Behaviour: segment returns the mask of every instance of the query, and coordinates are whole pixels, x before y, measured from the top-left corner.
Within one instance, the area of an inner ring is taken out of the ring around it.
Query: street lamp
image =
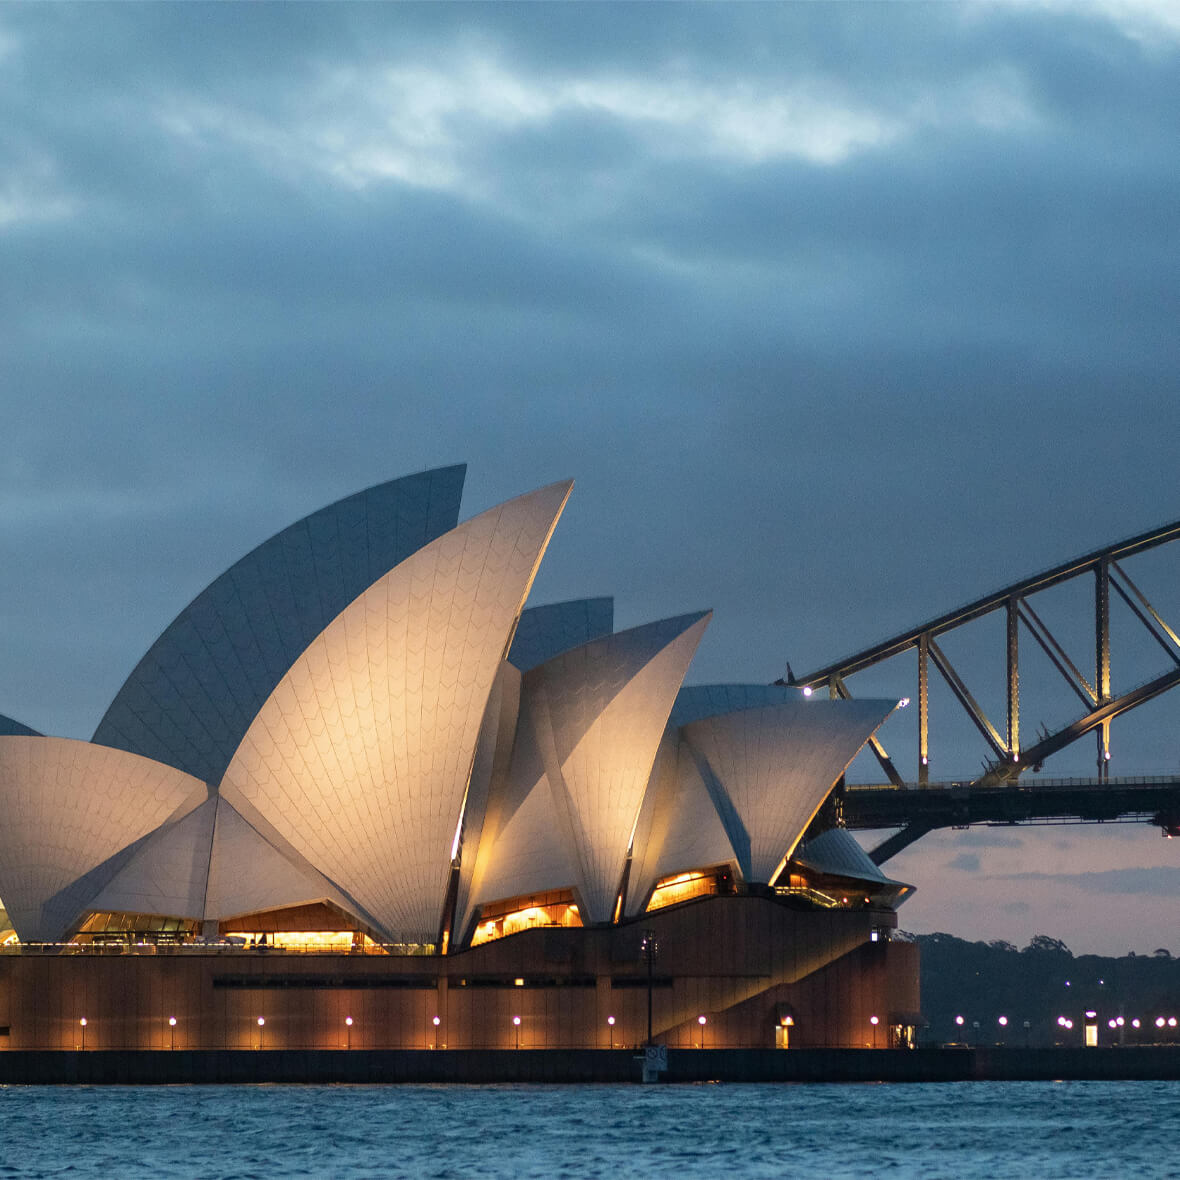
[[[265,1018],[260,1016],[257,1020],[257,1024],[259,1028],[259,1051],[263,1048],[264,1029],[265,1023]]]
[[[654,931],[649,929],[644,932],[642,944],[642,949],[646,959],[647,975],[647,1045],[653,1045],[653,998],[654,976],[654,960],[658,952],[658,944],[656,940]]]
[[[521,1017],[518,1015],[513,1017],[513,1022],[515,1029],[516,1049],[520,1049],[520,1033]]]
[[[441,1018],[436,1015],[432,1018],[432,1023],[434,1031],[434,1040],[431,1048],[438,1049],[438,1032],[441,1022]]]
[[[879,1017],[873,1014],[869,1019],[870,1024],[873,1030],[873,1048],[877,1049],[877,1030],[879,1023]]]
[[[173,1051],[175,1048],[175,1029],[177,1022],[176,1016],[170,1017],[168,1022],[170,1027],[170,1047]]]
[[[612,1015],[607,1017],[607,1022],[609,1029],[610,1043],[610,1047],[613,1051],[613,1041],[614,1027],[617,1019]]]
[[[351,1048],[351,1031],[354,1022],[352,1016],[346,1017],[344,1022],[346,1026],[346,1047],[349,1051]]]
[[[698,1017],[698,1024],[700,1028],[701,1041],[699,1047],[703,1048],[705,1039],[705,1030],[707,1023],[707,1017],[703,1014]]]
[[[81,1031],[81,1049],[85,1050],[86,1046],[85,1043],[86,1037],[87,1017],[81,1017],[79,1022]]]

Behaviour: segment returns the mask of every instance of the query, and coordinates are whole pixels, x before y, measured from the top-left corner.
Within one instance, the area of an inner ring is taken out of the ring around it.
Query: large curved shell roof
[[[682,726],[681,733],[739,856],[739,868],[747,881],[769,883],[777,874],[830,790],[866,741],[896,706],[896,702],[875,700],[823,701],[796,699],[772,705],[738,709],[701,718]]]
[[[704,612],[653,623],[608,636],[563,653],[527,674],[522,685],[522,720],[529,719],[563,834],[577,869],[585,922],[610,921],[632,836],[659,742],[676,694],[712,614]]]
[[[66,738],[14,736],[0,738],[0,896],[21,941],[56,941],[64,937],[100,891],[134,855],[136,843],[167,821],[198,807],[208,794],[205,784],[171,767],[129,753]]]
[[[454,840],[488,698],[540,560],[573,485],[563,481],[493,508],[431,542],[384,576],[346,607],[304,651],[260,710],[227,769],[220,790],[236,807],[239,798],[254,807],[300,855],[356,900],[395,941],[434,942],[438,935]]]
[[[253,719],[298,656],[351,601],[409,555],[456,526],[466,467],[453,466],[394,480],[340,500],[289,526],[250,552],[208,586],[174,620],[144,656],[115,697],[94,734],[93,742],[148,756],[215,784],[221,777]]]

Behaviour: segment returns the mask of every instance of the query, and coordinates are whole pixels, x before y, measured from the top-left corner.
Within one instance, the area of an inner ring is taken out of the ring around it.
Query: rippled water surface
[[[982,1180],[1109,1177],[1180,1177],[1171,1142],[1180,1124],[1180,1083],[1069,1082],[896,1085],[505,1086],[0,1088],[0,1176],[204,1178],[321,1177],[677,1177],[771,1177],[795,1174],[834,1178],[884,1175]]]

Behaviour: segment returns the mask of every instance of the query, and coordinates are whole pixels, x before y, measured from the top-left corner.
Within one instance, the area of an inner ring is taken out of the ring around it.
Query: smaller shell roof
[[[890,881],[846,829],[833,828],[801,845],[793,858],[797,863],[822,873],[885,883]]]
[[[43,736],[37,731],[5,715],[0,714],[0,736]]]

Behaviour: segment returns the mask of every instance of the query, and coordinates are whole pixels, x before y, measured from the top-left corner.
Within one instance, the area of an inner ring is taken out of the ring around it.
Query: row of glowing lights
[[[1113,1030],[1127,1026],[1137,1030],[1141,1028],[1143,1022],[1138,1018],[1134,1018],[1128,1022],[1123,1016],[1108,1019],[1108,1027]],[[1165,1027],[1175,1028],[1179,1025],[1176,1016],[1166,1018],[1160,1015],[1155,1021],[1155,1027],[1161,1029]],[[1074,1026],[1074,1022],[1064,1016],[1059,1016],[1056,1022],[1059,1027],[1070,1031]],[[997,1024],[1002,1027],[1006,1027],[1009,1022],[1008,1017],[1001,1015],[997,1020]],[[1093,1022],[1096,1018],[1096,1012],[1091,1010],[1085,1013],[1086,1020]],[[958,1014],[955,1018],[955,1025],[962,1027],[965,1023],[965,1018]],[[975,1021],[972,1027],[979,1028],[979,1022]],[[1029,1028],[1029,1022],[1025,1021],[1024,1026]],[[876,1023],[875,1016],[869,1023]]]
[[[344,1023],[350,1030],[355,1023],[353,1017],[349,1016],[344,1019]],[[616,1023],[616,1019],[613,1015],[607,1017],[606,1023],[613,1029]],[[522,1018],[517,1015],[512,1017],[513,1026],[521,1026]],[[437,1029],[441,1024],[441,1018],[435,1015],[432,1019],[432,1024]],[[175,1016],[168,1018],[168,1025],[175,1028],[178,1022]],[[705,1015],[701,1015],[697,1019],[699,1025],[703,1026],[707,1024],[707,1019]],[[265,1026],[266,1018],[259,1016],[256,1023],[260,1028]],[[88,1025],[87,1017],[81,1017],[79,1021],[80,1026],[85,1029]],[[870,1023],[877,1024],[877,1017],[872,1017]]]

